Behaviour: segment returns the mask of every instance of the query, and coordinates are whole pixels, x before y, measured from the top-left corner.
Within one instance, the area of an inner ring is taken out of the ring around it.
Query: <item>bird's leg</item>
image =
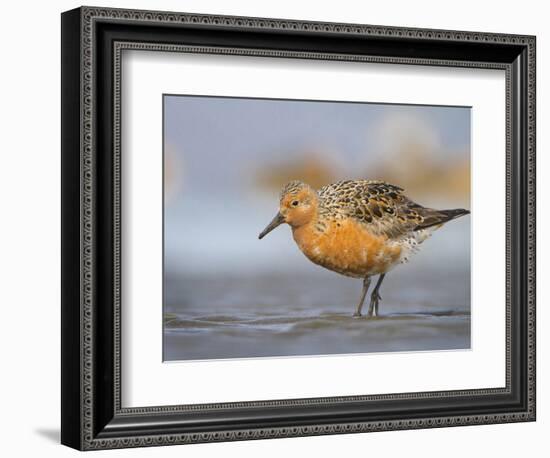
[[[361,310],[367,293],[370,285],[371,280],[370,276],[368,276],[364,278],[363,283],[363,287],[361,297],[356,309],[355,313],[352,315],[355,317],[360,317],[361,315]]]
[[[385,274],[381,274],[379,277],[377,282],[371,294],[371,299],[368,311],[368,317],[378,316],[378,312],[379,302],[381,299],[379,292],[380,287],[385,276]]]

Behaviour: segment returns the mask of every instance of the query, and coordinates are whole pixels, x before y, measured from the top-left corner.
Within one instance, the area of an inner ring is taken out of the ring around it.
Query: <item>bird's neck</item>
[[[308,249],[307,248],[314,245],[317,241],[320,235],[321,235],[318,229],[318,215],[316,210],[314,215],[306,222],[300,225],[292,226],[292,231],[294,240],[303,251]]]

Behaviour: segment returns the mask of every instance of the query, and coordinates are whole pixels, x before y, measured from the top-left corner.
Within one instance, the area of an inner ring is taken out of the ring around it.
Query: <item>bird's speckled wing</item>
[[[390,238],[396,238],[413,231],[437,225],[450,219],[444,212],[426,208],[412,201],[403,194],[403,188],[382,181],[362,180],[347,180],[334,183],[321,188],[318,193],[321,200],[320,210],[323,216],[334,219],[351,217],[366,225],[374,234],[385,235]]]

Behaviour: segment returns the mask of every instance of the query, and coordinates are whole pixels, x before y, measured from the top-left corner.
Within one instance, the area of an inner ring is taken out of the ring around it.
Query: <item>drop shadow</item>
[[[52,442],[59,443],[60,443],[60,431],[57,429],[40,428],[35,430],[35,433],[40,436]]]

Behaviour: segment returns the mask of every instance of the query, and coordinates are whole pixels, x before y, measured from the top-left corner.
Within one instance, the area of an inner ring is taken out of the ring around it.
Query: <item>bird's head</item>
[[[300,181],[291,181],[283,187],[280,197],[279,211],[268,225],[259,235],[259,239],[261,239],[275,228],[284,223],[288,223],[291,227],[296,228],[309,223],[315,217],[318,203],[318,196],[316,191],[308,185]]]

